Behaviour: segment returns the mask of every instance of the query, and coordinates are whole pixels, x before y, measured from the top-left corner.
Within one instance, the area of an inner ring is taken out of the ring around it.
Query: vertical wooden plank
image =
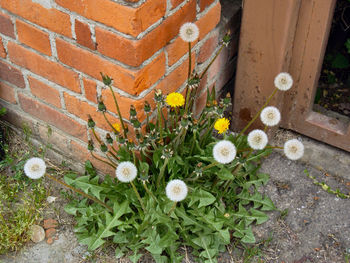
[[[233,116],[234,118],[233,129],[240,130],[251,119],[266,100],[274,88],[273,82],[275,77],[279,72],[288,71],[292,52],[293,42],[300,4],[301,0],[245,0],[244,4],[240,40],[237,71],[235,87]],[[279,92],[272,103],[280,108],[283,94]]]

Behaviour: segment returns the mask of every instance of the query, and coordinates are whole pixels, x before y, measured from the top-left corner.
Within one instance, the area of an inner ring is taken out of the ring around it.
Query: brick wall
[[[130,104],[142,110],[144,101],[152,102],[154,90],[160,88],[165,93],[184,90],[188,61],[187,44],[178,37],[179,27],[185,22],[194,22],[199,26],[200,36],[193,49],[193,59],[196,69],[200,73],[204,69],[217,46],[220,30],[215,29],[220,20],[221,8],[219,0],[97,0],[0,0],[0,103],[8,109],[7,120],[18,126],[23,122],[27,122],[43,142],[47,140],[46,132],[48,123],[52,128],[53,134],[50,141],[56,149],[77,160],[84,160],[89,156],[85,146],[88,136],[86,128],[87,115],[91,114],[96,121],[100,134],[109,129],[100,115],[96,113],[96,96],[101,95],[110,111],[108,114],[112,122],[118,119],[109,90],[103,88],[100,76],[100,71],[114,78],[114,86],[123,116],[128,119]],[[203,88],[210,87],[219,77],[220,65],[227,63],[227,52],[218,61],[206,75]],[[203,105],[203,98],[197,106],[197,112]],[[226,82],[221,79],[220,87]]]

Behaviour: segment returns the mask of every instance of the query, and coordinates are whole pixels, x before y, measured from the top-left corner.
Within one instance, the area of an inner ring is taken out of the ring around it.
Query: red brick
[[[96,79],[101,79],[100,72],[108,75],[114,79],[114,85],[132,95],[137,95],[144,90],[148,88],[164,75],[165,71],[165,58],[164,53],[162,53],[146,66],[140,70],[133,70],[127,69],[106,60],[95,54],[93,54],[85,50],[72,45],[60,39],[57,39],[56,43],[59,60],[68,65],[91,76]]]
[[[50,43],[49,36],[48,34],[22,21],[18,20],[17,19],[16,24],[18,36],[19,41],[49,56],[51,56],[51,47]]]
[[[8,50],[10,58],[12,62],[48,79],[58,84],[68,88],[73,91],[80,93],[80,90],[78,74],[70,70],[55,62],[49,60],[27,49],[12,42],[8,42]]]
[[[96,123],[97,126],[103,129],[107,130],[112,131],[112,130],[104,118],[102,113],[101,112],[97,112],[97,106],[93,106],[88,103],[66,93],[64,93],[64,97],[66,108],[69,112],[86,121],[88,120],[88,115],[92,115],[91,116]],[[106,115],[109,120],[112,124],[118,121],[117,120],[117,119],[111,116],[110,114],[106,113]]]
[[[168,18],[161,24],[142,38],[141,40],[134,40],[126,39],[106,30],[100,28],[96,28],[96,39],[98,51],[105,55],[116,59],[126,64],[133,66],[139,66],[144,61],[153,55],[157,51],[163,47],[178,34],[180,26],[185,22],[192,21],[196,18],[196,4],[195,0],[191,0],[191,1]]]
[[[183,0],[171,0],[172,9],[173,8],[175,8],[176,7],[183,2],[185,1]]]
[[[216,27],[220,20],[221,8],[220,2],[219,2],[214,6],[202,17],[196,22],[197,27],[198,25],[199,31],[199,40],[203,39],[212,29]]]
[[[57,220],[50,218],[45,220],[44,219],[43,225],[44,229],[48,229],[57,227],[58,225],[58,224]]]
[[[215,1],[213,0],[200,0],[200,5],[199,3],[200,7],[200,10],[201,12],[207,7]]]
[[[56,229],[54,228],[50,228],[46,230],[45,233],[45,237],[47,238],[51,238],[56,233]]]
[[[37,3],[34,3],[30,0],[0,0],[0,6],[5,9],[30,21],[57,33],[70,37],[71,37],[71,29],[70,16],[58,10],[53,8],[47,9]]]
[[[46,105],[26,96],[23,94],[18,94],[19,101],[23,110],[24,111],[29,114],[48,123],[49,124],[73,136],[82,140],[87,140],[86,131],[86,127],[64,114]]]
[[[87,18],[100,22],[117,30],[135,37],[145,30],[165,15],[166,7],[166,1],[146,1],[141,6],[134,8],[122,5],[109,0],[56,0],[56,3]]]
[[[202,111],[204,108],[206,104],[207,94],[207,92],[203,92],[196,101],[195,116],[199,115]],[[211,91],[214,86],[212,85],[209,89],[210,93]]]
[[[7,54],[2,41],[2,39],[0,36],[0,57],[5,58],[6,58]]]
[[[20,70],[17,69],[2,61],[0,61],[0,79],[7,81],[21,88],[24,88],[25,86],[24,79],[22,74]]]
[[[14,30],[14,26],[10,18],[11,17],[5,14],[1,13],[0,14],[0,33],[1,33],[10,37],[15,38]]]
[[[46,123],[46,125],[44,124],[38,123],[36,124],[37,130],[37,134],[40,138],[42,142],[53,145],[55,149],[57,149],[62,153],[69,153],[70,151],[69,146],[70,142],[69,141],[69,137],[66,133],[60,132],[60,133],[55,129],[51,129],[51,134],[49,137],[48,131],[48,127]]]
[[[41,99],[58,108],[61,108],[61,104],[59,92],[55,89],[54,88],[49,86],[34,78],[29,76],[28,79],[31,91],[33,95]]]
[[[13,104],[16,104],[15,93],[14,88],[13,88],[5,83],[4,82],[0,82],[0,98],[4,100]]]
[[[200,49],[200,50],[197,62],[200,63],[202,63],[206,61],[213,53],[218,44],[218,36],[219,35],[215,34],[207,40],[206,41]]]
[[[84,23],[79,21],[80,20],[75,20],[75,30],[77,43],[78,43],[93,50],[97,49],[96,48],[96,46],[93,42],[91,37],[91,33],[90,29],[88,25]]]
[[[97,160],[93,157],[92,157],[90,153],[87,149],[87,145],[83,145],[73,140],[72,140],[70,145],[71,147],[71,155],[70,157],[81,162],[82,161],[90,160],[95,168],[104,173],[113,176],[115,175],[115,169],[108,165],[102,162]],[[93,154],[97,156],[105,161],[109,161],[107,159],[103,157],[96,153]],[[99,146],[95,145],[96,149],[97,148]]]
[[[97,86],[95,81],[93,80],[88,79],[84,78],[83,81],[84,88],[85,92],[85,97],[89,100],[95,103],[97,103],[97,89],[96,91]]]
[[[170,66],[174,64],[176,62],[183,56],[187,53],[188,53],[189,47],[188,42],[183,41],[180,37],[177,37],[174,42],[170,44],[166,47],[166,51],[168,52],[168,65]],[[197,42],[192,42],[191,45],[192,47],[198,42],[196,41]]]

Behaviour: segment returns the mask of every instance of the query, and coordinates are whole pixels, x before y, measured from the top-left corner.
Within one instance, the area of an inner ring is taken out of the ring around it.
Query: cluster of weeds
[[[29,228],[40,220],[40,213],[46,198],[46,191],[41,180],[33,182],[24,175],[23,168],[26,160],[34,154],[38,154],[41,150],[37,150],[30,142],[30,138],[31,132],[29,128],[24,127],[24,138],[22,138],[7,127],[5,127],[8,144],[2,145],[5,153],[3,160],[0,161],[0,254],[16,250],[29,240]]]

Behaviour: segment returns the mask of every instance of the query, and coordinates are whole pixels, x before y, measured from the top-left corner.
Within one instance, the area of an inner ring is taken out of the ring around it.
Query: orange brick
[[[24,88],[25,86],[24,79],[22,74],[21,71],[2,61],[0,61],[0,79],[4,80],[13,84],[21,88]]]
[[[219,22],[220,21],[221,7],[220,2],[219,2],[214,6],[202,17],[196,22],[197,27],[198,25],[199,31],[199,40],[203,39]]]
[[[0,13],[0,33],[1,33],[10,37],[15,38],[14,30],[14,26],[10,18],[11,17],[6,14]]]
[[[202,63],[206,61],[213,53],[218,44],[218,34],[215,34],[207,40],[206,41],[200,49],[200,50],[199,54],[197,63]]]
[[[55,32],[66,36],[71,37],[71,29],[70,16],[64,13],[53,8],[47,9],[40,5],[41,4],[34,3],[30,0],[0,0],[0,6],[5,9],[28,20],[32,22]]]
[[[86,129],[84,125],[82,125],[76,121],[64,114],[46,105],[26,96],[23,94],[18,94],[18,98],[23,111],[37,118],[42,120],[59,129],[73,136],[82,140],[87,141]]]
[[[12,42],[8,42],[8,50],[10,58],[12,62],[48,79],[58,84],[80,93],[80,89],[78,75],[74,72],[70,70],[55,62],[49,60],[27,49]]]
[[[196,18],[196,2],[192,0],[191,1],[172,15],[156,28],[150,32],[140,40],[129,40],[101,28],[96,28],[96,39],[98,51],[105,55],[116,59],[131,66],[139,66],[144,61],[152,56],[157,51],[163,47],[178,34],[180,26],[185,22],[192,21]]]
[[[179,36],[175,41],[167,46],[166,49],[168,53],[168,65],[170,66],[174,64],[176,62],[183,56],[187,53],[188,53],[189,47],[188,42],[183,41]],[[197,42],[196,40],[195,42],[191,43],[192,48]]]
[[[61,107],[60,95],[59,92],[55,89],[30,76],[29,75],[28,79],[31,91],[33,95],[41,99],[58,108],[62,108]]]
[[[175,8],[176,7],[184,1],[185,0],[171,0],[172,9],[173,8]]]
[[[50,43],[49,36],[48,34],[24,22],[20,20],[16,20],[16,24],[18,35],[18,39],[23,43],[49,56],[51,56],[51,47]]]
[[[6,58],[7,54],[2,41],[2,39],[0,36],[0,57],[5,58]]]
[[[115,174],[115,169],[104,163],[95,159],[95,158],[91,156],[90,152],[87,149],[87,145],[83,145],[73,140],[72,140],[70,144],[71,151],[70,153],[70,157],[80,162],[83,162],[87,160],[90,160],[95,168],[100,171],[106,174],[110,174],[113,178]],[[107,159],[103,157],[96,153],[93,154],[102,159],[105,161],[109,161]],[[97,148],[99,146],[95,145],[96,149]]]
[[[97,86],[95,81],[93,80],[88,79],[84,78],[83,81],[85,93],[85,97],[89,100],[95,103],[97,103],[97,89],[96,91]]]
[[[201,12],[207,7],[215,1],[213,0],[200,0],[200,2],[199,7],[200,5],[200,10]]]
[[[64,97],[66,108],[69,112],[86,121],[88,120],[88,115],[92,115],[91,116],[96,123],[97,126],[103,129],[107,130],[112,131],[112,130],[104,118],[102,113],[101,112],[97,112],[97,106],[93,106],[88,103],[66,93],[64,93]],[[111,116],[110,114],[106,113],[106,115],[109,120],[112,124],[118,121],[117,120],[117,119]]]
[[[165,58],[164,53],[162,53],[146,66],[140,70],[134,70],[126,69],[108,61],[95,54],[93,54],[87,51],[72,45],[60,39],[57,39],[56,44],[59,59],[65,64],[70,66],[91,76],[96,79],[101,79],[100,72],[108,75],[114,79],[114,85],[132,95],[137,95],[144,90],[148,88],[164,75],[165,71]]]
[[[80,20],[75,20],[75,27],[76,39],[77,43],[78,43],[93,50],[97,49],[96,48],[96,46],[93,42],[91,37],[91,33],[90,29],[88,25],[84,23],[79,21]]]
[[[145,30],[165,15],[166,7],[166,1],[146,1],[141,6],[134,8],[122,5],[109,0],[56,0],[56,3],[87,18],[100,22],[117,30],[135,37]]]
[[[13,104],[16,104],[16,102],[14,88],[13,88],[5,83],[4,82],[0,82],[0,98],[4,100]]]

